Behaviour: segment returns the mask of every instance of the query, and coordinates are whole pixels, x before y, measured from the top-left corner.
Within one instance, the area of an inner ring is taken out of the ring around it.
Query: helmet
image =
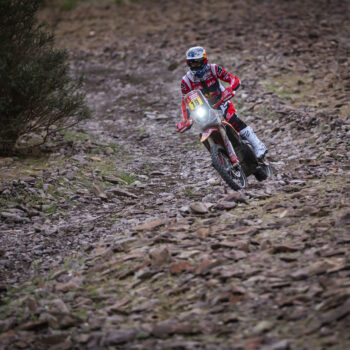
[[[186,62],[189,67],[189,68],[193,74],[199,78],[203,78],[205,70],[207,66],[208,61],[206,52],[204,48],[199,46],[196,47],[193,47],[188,50],[186,54]]]

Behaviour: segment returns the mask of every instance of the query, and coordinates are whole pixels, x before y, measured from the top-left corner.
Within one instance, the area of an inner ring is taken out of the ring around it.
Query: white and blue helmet
[[[192,47],[187,51],[186,56],[186,62],[189,67],[189,68],[193,74],[199,78],[203,78],[208,62],[207,55],[205,49],[202,47],[198,46],[196,47]]]

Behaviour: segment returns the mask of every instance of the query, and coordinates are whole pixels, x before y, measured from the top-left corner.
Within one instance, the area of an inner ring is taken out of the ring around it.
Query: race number
[[[188,103],[189,106],[191,110],[192,111],[198,107],[198,106],[203,105],[203,101],[202,100],[199,96],[195,98]]]

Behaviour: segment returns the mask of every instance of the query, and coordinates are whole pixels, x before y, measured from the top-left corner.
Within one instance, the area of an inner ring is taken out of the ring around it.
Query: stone
[[[29,331],[33,331],[40,330],[44,329],[48,327],[48,322],[45,320],[40,320],[36,321],[30,321],[23,324],[19,326],[19,329]]]
[[[324,325],[328,324],[345,317],[346,316],[350,314],[350,300],[348,300],[342,305],[341,305],[335,309],[328,312],[321,316],[321,321],[322,325]]]
[[[223,197],[223,201],[228,202],[244,203],[246,204],[248,203],[247,199],[243,193],[239,192],[232,192],[229,194],[224,198]]]
[[[204,275],[208,273],[209,271],[215,267],[220,265],[221,264],[219,261],[215,261],[207,259],[206,259],[201,262],[201,263],[194,272],[198,275]]]
[[[237,205],[237,203],[233,201],[220,201],[218,202],[216,207],[221,210],[227,210],[235,208]]]
[[[43,344],[49,345],[53,346],[54,345],[63,343],[67,338],[69,336],[65,333],[60,333],[62,334],[51,334],[42,336],[40,340]]]
[[[152,177],[163,176],[167,175],[166,173],[158,170],[154,171],[152,171],[149,175]]]
[[[344,267],[343,266],[344,259],[340,258],[334,258],[332,259],[327,259],[315,262],[316,263],[311,264],[309,268],[308,269],[309,274],[311,275],[320,274],[324,273],[328,271],[332,271],[334,269],[338,266]]]
[[[206,205],[205,204],[200,202],[195,202],[197,203],[191,203],[190,206],[191,211],[196,214],[204,214],[208,213],[208,209]]]
[[[290,348],[290,341],[286,339],[282,340],[281,340],[270,345],[269,344],[269,349],[274,350],[289,350]]]
[[[69,313],[69,311],[70,311],[68,307],[64,302],[62,299],[60,299],[56,298],[58,299],[53,299],[51,302],[57,309],[58,310],[65,313]]]
[[[348,212],[346,213],[341,215],[340,217],[335,224],[335,227],[341,227],[345,226],[350,225],[350,212]]]
[[[166,224],[166,220],[165,219],[157,218],[152,220],[151,220],[144,223],[136,226],[132,228],[132,230],[137,231],[143,231],[154,230],[154,229],[164,225]]]
[[[261,349],[261,345],[263,341],[263,338],[261,337],[255,337],[253,338],[247,339],[244,344],[244,350],[259,350]]]
[[[237,261],[243,259],[245,259],[247,257],[247,253],[245,251],[234,249],[235,250],[231,250],[230,254],[231,254],[234,260]]]
[[[190,211],[190,207],[189,205],[185,205],[183,206],[179,209],[182,214],[188,214],[192,211]]]
[[[94,184],[92,187],[93,192],[95,195],[96,196],[104,200],[108,200],[106,199],[108,198],[101,185],[97,184]]]
[[[168,231],[171,232],[175,232],[188,231],[190,227],[190,226],[187,221],[185,222],[171,222],[167,227]]]
[[[219,178],[209,178],[211,179],[207,180],[207,182],[209,185],[216,186],[220,185],[221,181]]]
[[[264,321],[260,321],[253,329],[253,333],[258,334],[260,334],[268,331],[272,329],[274,325],[275,324],[271,321],[267,320],[262,320]]]
[[[153,300],[149,300],[139,304],[135,305],[131,310],[132,313],[139,313],[147,311],[153,310],[157,303],[157,302]]]
[[[277,245],[273,245],[271,249],[270,248],[270,253],[273,254],[285,253],[292,252],[296,252],[304,248],[302,247],[304,246],[298,246],[283,244],[279,244]]]
[[[27,296],[25,300],[26,303],[30,312],[34,314],[38,312],[37,311],[39,306],[37,301],[33,298],[29,296]]]
[[[18,223],[29,223],[31,220],[29,218],[13,213],[11,213],[3,211],[3,212],[0,213],[0,217],[4,218],[5,219],[8,221]]]
[[[113,184],[120,184],[127,185],[128,183],[124,180],[118,177],[112,176],[104,176],[102,177],[104,181],[109,182]]]
[[[40,320],[49,324],[50,328],[54,329],[58,329],[59,328],[59,324],[58,320],[55,316],[50,313],[46,312],[40,314],[39,319]]]
[[[56,291],[64,292],[73,291],[80,289],[81,285],[81,281],[78,279],[72,279],[71,281],[64,283],[57,283],[55,287]]]
[[[54,314],[58,322],[58,325],[59,329],[67,329],[67,328],[79,326],[83,321],[81,318],[73,314],[69,313],[59,312],[54,313]]]
[[[173,274],[179,274],[183,272],[187,272],[192,270],[193,268],[193,264],[187,261],[174,261],[170,266],[170,273]]]
[[[130,302],[130,301],[129,297],[124,297],[126,298],[121,299],[116,302],[111,306],[108,309],[108,311],[113,312],[124,314],[127,314],[128,305]]]
[[[134,194],[130,192],[120,188],[116,186],[108,189],[107,193],[110,193],[115,194],[121,196],[128,197],[136,199],[138,198],[137,195]]]
[[[175,323],[172,330],[174,334],[188,335],[192,335],[196,334],[201,333],[200,328],[197,326],[189,323],[183,322],[178,322],[180,323]]]
[[[165,338],[172,334],[173,334],[174,329],[175,325],[175,322],[170,320],[165,320],[167,321],[160,322],[155,324],[152,329],[152,335],[158,338]]]
[[[143,188],[147,187],[147,185],[142,183],[141,181],[137,180],[133,182],[130,186],[138,188]]]
[[[182,251],[177,257],[180,259],[188,259],[193,257],[201,253],[201,251],[197,250],[184,250],[186,251]]]
[[[133,341],[135,339],[139,332],[135,329],[120,329],[122,330],[117,330],[110,332],[107,333],[104,338],[102,342],[104,346],[110,346],[122,344]]]
[[[166,247],[162,248],[158,248],[152,249],[149,253],[150,260],[151,262],[151,266],[154,267],[158,268],[166,264],[170,263],[171,259],[171,255],[169,249]]]
[[[210,229],[206,227],[201,227],[203,228],[199,228],[196,232],[196,235],[200,236],[202,238],[206,238],[208,237],[210,233]]]
[[[102,161],[102,158],[97,156],[90,156],[90,159],[94,161],[98,162]]]
[[[114,149],[110,147],[106,147],[104,150],[104,153],[107,155],[112,155],[114,153]]]
[[[298,281],[307,279],[309,276],[308,270],[306,268],[302,268],[290,274],[291,278]]]
[[[88,342],[91,337],[91,335],[89,334],[80,334],[76,336],[75,339],[78,343],[82,343],[84,344]]]
[[[158,273],[158,271],[157,270],[153,270],[149,268],[146,267],[146,268],[141,269],[136,272],[135,274],[135,278],[137,278],[141,280],[145,280],[150,278],[154,275]]]

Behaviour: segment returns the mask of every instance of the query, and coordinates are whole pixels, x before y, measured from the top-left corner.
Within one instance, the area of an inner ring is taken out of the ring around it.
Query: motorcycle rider
[[[239,79],[227,71],[222,67],[215,64],[209,64],[206,52],[203,47],[198,46],[189,48],[186,54],[186,60],[189,70],[184,76],[181,81],[182,101],[182,112],[184,120],[177,124],[178,131],[182,133],[189,129],[192,125],[192,120],[188,119],[188,115],[186,105],[184,100],[184,96],[191,91],[197,89],[203,90],[202,91],[212,106],[223,98],[225,102],[220,105],[226,119],[237,131],[244,138],[252,145],[255,154],[258,159],[262,159],[268,150],[255,134],[251,127],[249,126],[237,116],[235,108],[233,104],[230,100],[234,95],[240,84]],[[229,83],[229,87],[225,89],[219,80]]]

